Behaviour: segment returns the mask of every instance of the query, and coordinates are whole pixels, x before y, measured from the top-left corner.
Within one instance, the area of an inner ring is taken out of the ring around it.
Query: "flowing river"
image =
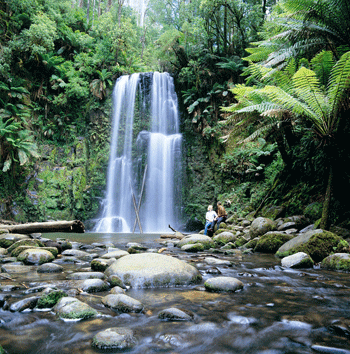
[[[127,353],[256,353],[269,354],[292,353],[350,353],[349,331],[350,325],[350,289],[349,274],[318,269],[298,270],[285,269],[280,266],[280,260],[271,255],[261,254],[249,254],[221,255],[204,252],[194,254],[183,252],[169,243],[165,245],[155,240],[160,235],[148,234],[85,234],[42,235],[51,238],[62,237],[85,244],[111,242],[117,247],[126,249],[126,242],[139,242],[151,249],[167,248],[163,253],[177,257],[196,266],[204,277],[201,284],[183,287],[152,289],[129,289],[126,294],[144,303],[145,310],[141,313],[119,313],[103,306],[100,298],[109,292],[80,295],[79,298],[100,312],[102,316],[92,319],[77,321],[62,321],[50,310],[27,310],[20,312],[0,311],[0,343],[9,354],[37,354],[76,353],[93,354],[102,352],[90,346],[93,336],[104,329],[112,327],[127,327],[133,329],[138,343]],[[65,278],[71,272],[89,268],[89,262],[78,265],[67,264],[62,274],[38,274],[35,269],[28,273],[13,275],[15,282],[1,278],[1,294],[6,294],[6,286],[23,283],[30,287]],[[219,275],[237,278],[245,284],[243,290],[233,293],[212,293],[204,290],[203,284],[205,279]],[[157,316],[160,311],[170,307],[176,307],[194,312],[194,320],[173,322],[160,320]],[[230,264],[208,264],[204,259],[209,256],[214,257],[219,261],[230,261]],[[21,286],[10,295],[21,297],[25,288]]]

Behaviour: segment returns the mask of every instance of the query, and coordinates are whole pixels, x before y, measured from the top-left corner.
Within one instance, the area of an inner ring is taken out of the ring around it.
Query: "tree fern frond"
[[[307,103],[314,112],[324,120],[325,120],[328,114],[328,108],[326,104],[327,101],[325,97],[320,88],[320,84],[315,72],[304,67],[301,67],[295,74],[293,77],[293,84],[295,92],[301,100]]]
[[[260,136],[264,133],[274,128],[278,125],[278,122],[272,122],[272,123],[264,125],[259,128],[252,133],[251,135],[244,139],[238,142],[238,144],[240,144],[250,142],[254,140],[258,137]]]
[[[331,51],[322,51],[316,55],[311,61],[311,65],[317,76],[322,84],[325,85],[328,81],[329,76],[332,68],[333,68],[334,64],[334,59],[333,55]]]
[[[343,55],[339,61],[335,64],[331,72],[330,78],[327,90],[329,99],[332,106],[331,112],[337,112],[339,105],[343,100],[350,86],[350,51]]]

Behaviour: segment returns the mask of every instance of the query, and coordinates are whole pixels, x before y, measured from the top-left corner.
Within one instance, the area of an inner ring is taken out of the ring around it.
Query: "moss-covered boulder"
[[[27,239],[31,239],[26,235],[16,234],[6,233],[2,233],[4,234],[0,234],[0,247],[8,249],[11,245],[20,240]]]
[[[53,247],[41,247],[27,246],[21,245],[23,246],[19,246],[12,251],[11,254],[12,257],[18,257],[19,254],[25,250],[30,249],[40,249],[38,248],[51,252],[54,257],[57,257],[58,253],[58,252],[57,248]]]
[[[52,262],[55,258],[52,253],[46,250],[39,248],[35,249],[29,249],[25,250],[18,255],[17,259],[25,264],[30,265],[40,265],[45,263]]]
[[[213,247],[214,243],[211,237],[205,235],[197,234],[194,234],[183,237],[177,244],[177,247],[181,247],[187,244],[191,244],[200,243],[204,246],[205,249],[209,249],[209,248]]]
[[[230,242],[234,242],[237,238],[233,233],[225,231],[220,233],[215,236],[214,236],[213,240],[219,245],[224,245]]]
[[[350,272],[350,254],[348,253],[334,253],[336,254],[330,255],[322,260],[321,264],[321,268],[323,268],[333,270],[338,270]]]
[[[341,252],[345,246],[345,249],[349,247],[348,243],[340,237],[328,231],[325,231],[321,229],[316,229],[318,230],[313,230],[301,235],[294,238],[287,242],[279,248],[276,254],[279,257],[283,257],[299,252],[305,252],[312,258],[314,262],[320,262],[329,255],[334,252]]]
[[[114,261],[114,259],[108,259],[96,258],[92,260],[90,264],[91,268],[93,271],[104,272]]]
[[[293,236],[286,234],[282,232],[273,231],[269,232],[268,232],[260,237],[256,244],[256,245],[254,249],[255,252],[270,253],[274,253],[285,243],[293,238]]]
[[[254,219],[251,225],[249,232],[251,238],[255,238],[255,237],[263,235],[268,232],[273,230],[277,227],[276,226],[275,222],[268,218],[259,217],[255,219]]]
[[[9,254],[10,253],[20,246],[33,246],[34,248],[37,247],[43,247],[44,245],[43,243],[38,240],[34,239],[23,239],[18,241],[17,241],[11,245],[8,249]]]
[[[72,319],[76,320],[81,319],[86,319],[97,316],[98,312],[87,304],[73,297],[61,297],[57,303],[54,307],[53,310],[60,318],[65,319]]]
[[[137,288],[162,287],[182,285],[186,285],[199,282],[202,278],[198,270],[193,266],[183,261],[173,257],[161,254],[151,253],[142,253],[124,256],[112,263],[104,273],[108,276],[115,274],[122,280],[124,284]]]
[[[200,243],[196,243],[194,244],[187,244],[181,247],[181,250],[187,252],[200,252],[205,250],[204,245]]]

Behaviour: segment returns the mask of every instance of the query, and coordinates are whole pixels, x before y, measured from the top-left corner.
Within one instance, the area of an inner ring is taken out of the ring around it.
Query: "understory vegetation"
[[[21,222],[77,218],[87,222],[97,216],[105,187],[110,138],[111,98],[114,83],[121,75],[152,71],[169,71],[174,78],[181,112],[181,130],[184,137],[184,162],[186,169],[183,193],[184,222],[190,228],[203,223],[207,205],[221,201],[229,212],[241,216],[249,214],[275,217],[302,213],[326,230],[333,224],[350,228],[349,169],[350,156],[348,144],[350,131],[349,119],[350,55],[350,10],[347,0],[191,0],[144,1],[146,11],[132,5],[136,2],[123,0],[1,0],[0,5],[0,219]]]

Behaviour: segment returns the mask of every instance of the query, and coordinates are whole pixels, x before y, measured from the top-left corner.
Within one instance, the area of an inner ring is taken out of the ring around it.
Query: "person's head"
[[[211,205],[208,206],[208,211],[212,211],[213,210],[213,206]]]
[[[217,202],[217,206],[221,206],[221,202]]]

